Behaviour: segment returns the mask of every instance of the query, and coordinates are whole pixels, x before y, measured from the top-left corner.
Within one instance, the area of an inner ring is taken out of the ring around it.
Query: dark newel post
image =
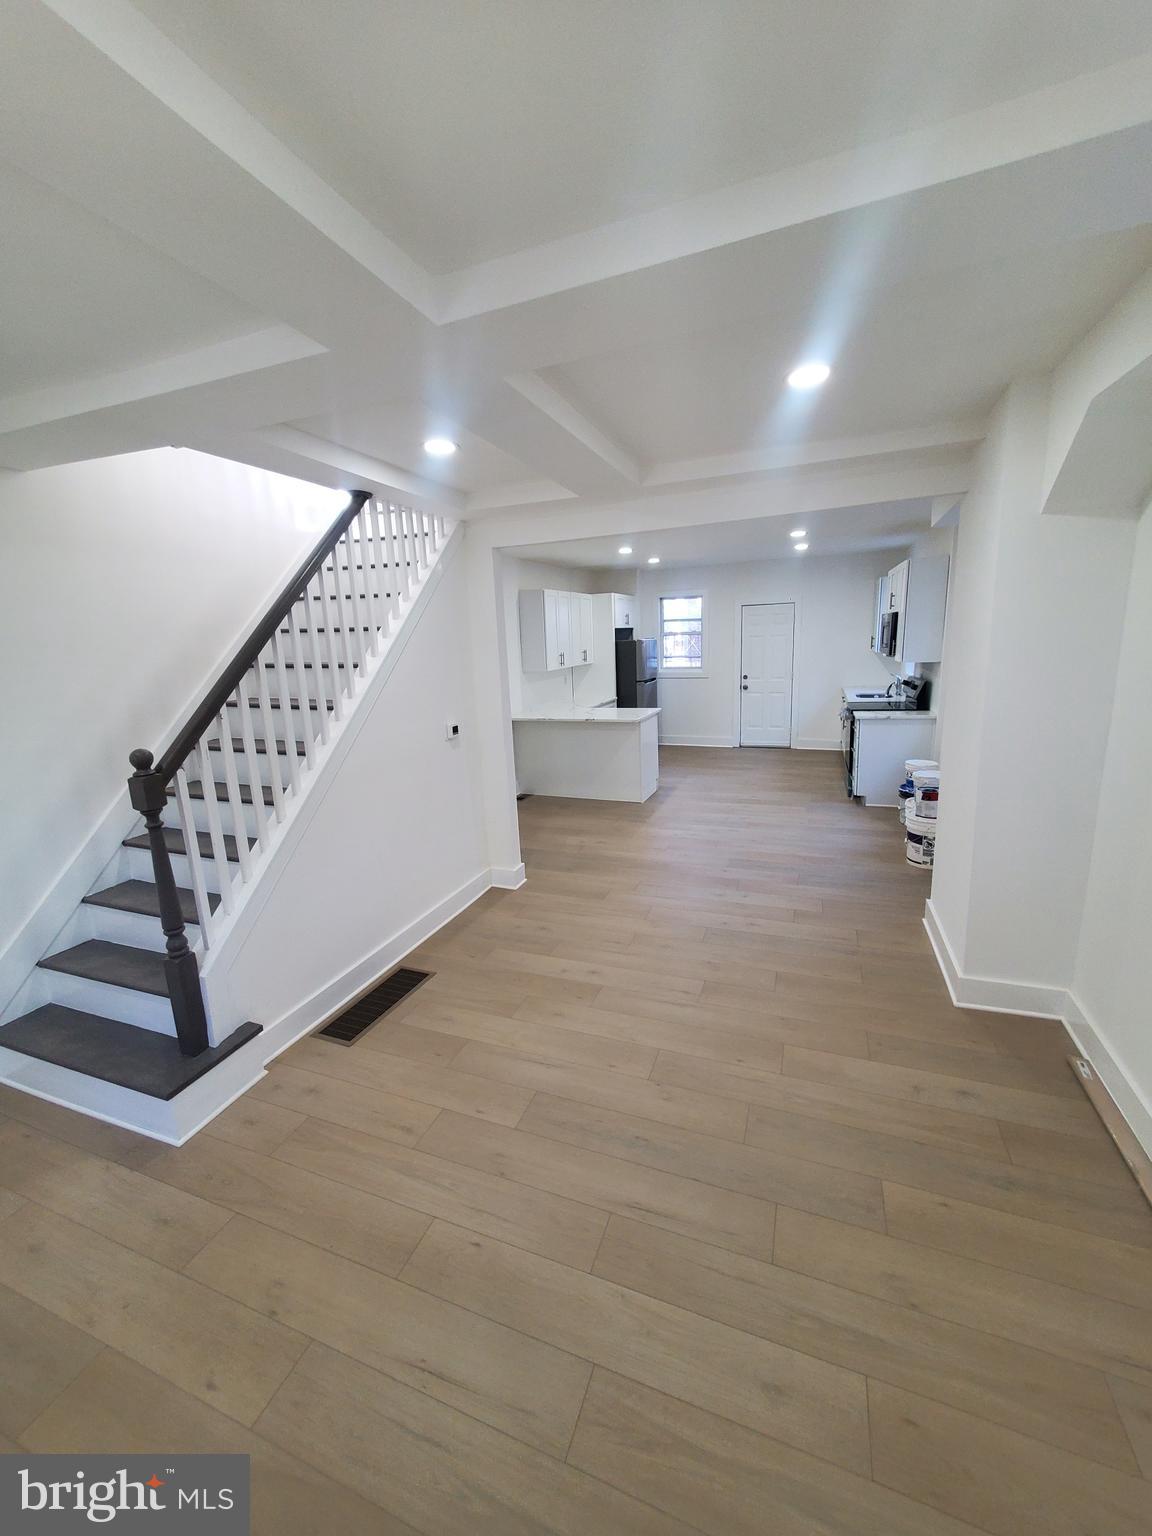
[[[135,749],[129,759],[135,771],[129,782],[131,803],[145,818],[158,897],[161,922],[166,938],[165,974],[181,1053],[195,1057],[209,1046],[207,1023],[196,958],[188,943],[170,856],[165,840],[161,814],[167,803],[166,785],[161,774],[152,771],[153,754],[145,749]]]

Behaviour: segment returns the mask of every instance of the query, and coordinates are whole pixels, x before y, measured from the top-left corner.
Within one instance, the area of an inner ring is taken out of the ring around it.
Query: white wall
[[[545,712],[550,709],[573,707],[575,668],[549,673],[524,673],[522,666],[518,608],[520,590],[548,589],[589,593],[608,590],[599,585],[600,573],[572,566],[524,560],[508,552],[497,552],[496,567],[505,628],[509,694],[512,712]]]
[[[1107,1054],[1091,1051],[1087,1038],[1082,1041],[1134,1129],[1152,1150],[1152,965],[1149,958],[1149,939],[1152,934],[1152,810],[1148,792],[1152,745],[1152,692],[1148,685],[1152,653],[1152,507],[1144,515],[1138,529],[1124,623],[1111,726],[1108,737],[1088,883],[1072,987],[1075,1005]]]
[[[657,635],[660,596],[703,594],[705,601],[704,667],[700,674],[659,677],[660,739],[683,744],[736,746],[738,737],[737,676],[739,670],[740,604],[763,602],[795,602],[796,612],[792,745],[803,749],[839,749],[842,687],[888,686],[889,673],[870,649],[876,578],[903,557],[900,550],[845,557],[798,556],[792,559],[639,572],[640,632]]]
[[[1093,841],[1134,533],[1133,524],[1104,519],[1042,516],[1041,491],[1048,427],[1048,389],[1043,381],[1014,385],[999,408],[979,466],[978,481],[961,511],[947,653],[947,713],[940,742],[941,809],[932,892],[932,912],[960,974],[1001,984],[989,999],[1030,1011],[1059,1011],[1070,984]]]
[[[346,495],[187,450],[166,449],[22,473],[0,473],[0,562],[6,575],[0,618],[5,743],[0,758],[0,843],[4,851],[4,876],[0,883],[0,957],[11,945],[87,840],[118,804],[127,809],[128,752],[140,745],[159,752],[284,580],[338,513]]]
[[[474,688],[467,662],[469,623],[466,561],[454,553],[377,695],[360,706],[366,713],[351,749],[314,792],[323,797],[254,922],[230,958],[221,986],[238,1015],[271,1026],[294,1018],[298,1028],[309,1027],[422,938],[419,921],[431,912],[433,928],[488,888],[489,871],[478,776]],[[445,724],[458,720],[463,732],[457,741],[446,740]]]

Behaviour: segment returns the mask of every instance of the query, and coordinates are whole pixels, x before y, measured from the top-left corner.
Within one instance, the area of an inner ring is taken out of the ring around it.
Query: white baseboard
[[[730,737],[690,736],[662,736],[659,737],[659,746],[726,748],[734,748],[738,744]]]
[[[1062,1022],[1081,1054],[1088,1061],[1142,1148],[1152,1157],[1152,1106],[1136,1086],[1134,1077],[1110,1049],[1101,1030],[1069,989],[962,974],[930,898],[925,905],[924,925],[953,1002],[958,1007],[994,1012],[1051,1018]]]
[[[1063,1020],[1068,996],[1065,988],[998,978],[969,975],[961,972],[950,944],[939,922],[938,916],[929,897],[925,905],[924,925],[953,1002],[958,1007]]]
[[[526,883],[525,865],[522,861],[515,867],[491,867],[491,886],[511,890],[517,890]]]
[[[1145,1152],[1152,1158],[1152,1106],[1136,1086],[1132,1075],[1108,1047],[1097,1025],[1089,1016],[1074,994],[1069,992],[1064,1020],[1065,1026],[1082,1054],[1088,1061],[1113,1101],[1128,1127]]]
[[[800,750],[839,752],[843,749],[839,739],[821,738],[811,738],[797,737],[791,744],[794,749]]]

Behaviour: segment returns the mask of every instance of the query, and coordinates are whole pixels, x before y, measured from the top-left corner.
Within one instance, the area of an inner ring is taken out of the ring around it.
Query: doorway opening
[[[739,741],[741,747],[790,747],[791,741],[795,617],[795,604],[791,602],[741,604],[740,645]]]

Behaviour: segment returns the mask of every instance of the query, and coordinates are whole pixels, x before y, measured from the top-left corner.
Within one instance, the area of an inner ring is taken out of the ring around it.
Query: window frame
[[[699,589],[693,591],[670,591],[657,594],[657,615],[658,677],[670,679],[695,679],[708,677],[708,604],[706,592]],[[663,607],[664,601],[699,600],[700,606],[701,661],[699,667],[664,667],[664,624]]]

